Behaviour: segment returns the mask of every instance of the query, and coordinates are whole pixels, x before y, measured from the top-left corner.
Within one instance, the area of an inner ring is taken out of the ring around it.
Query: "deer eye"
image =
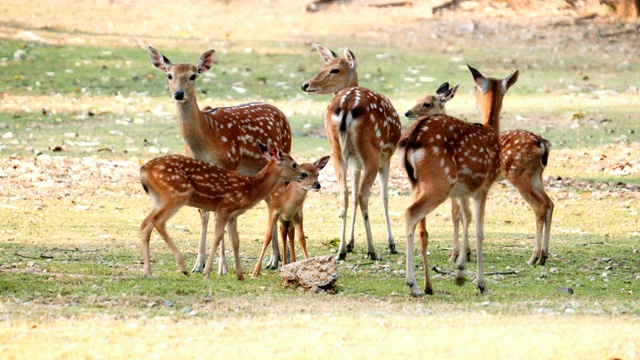
[[[194,74],[190,76],[190,81],[195,81],[196,79],[196,75]]]
[[[338,74],[340,71],[340,69],[333,69],[329,72],[332,74]]]
[[[423,106],[425,108],[431,108],[432,104],[431,106],[431,103],[424,103]]]
[[[167,78],[170,80],[174,79],[172,78],[174,77],[170,74],[167,74]]]
[[[301,176],[302,179],[306,179],[308,176],[308,174],[306,173],[302,173]]]
[[[292,163],[291,167],[294,169],[298,168],[297,167],[297,164],[296,163]]]

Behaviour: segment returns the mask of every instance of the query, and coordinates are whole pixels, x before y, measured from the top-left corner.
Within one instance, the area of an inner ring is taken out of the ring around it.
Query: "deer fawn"
[[[449,197],[468,204],[470,198],[474,198],[477,251],[477,285],[481,293],[489,293],[484,277],[482,246],[485,204],[489,189],[500,173],[499,116],[504,94],[517,81],[518,71],[503,79],[486,78],[475,69],[469,66],[476,84],[476,99],[484,111],[483,124],[473,124],[445,115],[434,115],[420,118],[410,131],[405,133],[399,143],[400,158],[413,188],[412,203],[405,211],[407,248],[406,253],[406,281],[413,296],[420,296],[421,292],[416,285],[413,252],[413,243],[416,226],[430,213]],[[433,294],[427,257],[428,234],[426,230],[420,233],[421,254],[424,262],[425,282],[424,289],[427,294]],[[457,282],[460,286],[464,281],[464,257],[459,257]]]
[[[318,192],[322,187],[318,181],[319,171],[323,169],[329,160],[329,156],[325,156],[313,163],[304,163],[299,165],[302,181],[298,182],[282,183],[270,196],[268,208],[269,212],[269,220],[262,250],[253,272],[253,276],[258,276],[260,272],[262,263],[267,247],[272,240],[272,236],[275,231],[276,224],[280,221],[280,235],[283,245],[283,265],[287,264],[287,237],[289,240],[289,246],[291,254],[291,261],[296,262],[294,246],[294,237],[296,230],[298,234],[298,240],[304,255],[305,259],[309,258],[306,247],[306,238],[303,227],[303,204],[308,191]],[[279,249],[276,253],[274,250],[273,258],[277,261],[279,254]],[[277,246],[277,236],[274,240]]]
[[[518,191],[521,195],[531,206],[536,216],[536,237],[532,256],[527,263],[533,266],[537,261],[541,265],[545,264],[548,254],[551,221],[554,205],[545,190],[542,175],[548,159],[551,143],[540,136],[525,130],[512,130],[500,133],[501,159],[501,173]],[[445,114],[445,103],[455,95],[455,88],[448,98],[443,98],[448,89],[448,83],[444,83],[438,89],[435,95],[428,95],[423,98],[410,110],[404,114],[409,118],[416,118],[436,114]],[[463,217],[457,202],[452,200],[452,217],[454,224],[454,247],[449,261],[455,262],[460,253],[459,236],[459,226],[463,218],[470,219],[470,212],[469,208],[463,208],[464,213]],[[468,221],[463,230],[463,239],[467,257],[465,261],[470,261],[471,254],[468,239]],[[542,241],[544,235],[544,244]]]
[[[388,208],[388,184],[390,159],[394,152],[401,133],[401,125],[399,117],[390,101],[385,97],[366,88],[358,87],[358,79],[356,70],[358,62],[354,54],[345,47],[344,58],[339,58],[338,54],[317,43],[316,47],[325,64],[317,75],[302,84],[302,91],[311,94],[335,94],[325,114],[325,127],[332,154],[336,175],[340,184],[342,231],[338,259],[345,260],[347,252],[352,252],[354,247],[354,230],[357,207],[360,206],[365,225],[368,247],[368,258],[378,259],[374,246],[369,219],[368,204],[371,188],[378,173],[381,190],[384,212],[387,228],[387,246],[390,253],[397,253],[391,229]],[[345,237],[346,227],[346,214],[348,206],[347,171],[350,166],[352,171],[351,183],[352,187],[353,206],[348,244]]]
[[[276,146],[284,152],[289,153],[291,149],[291,131],[286,116],[277,108],[267,103],[248,103],[236,106],[216,108],[205,107],[202,112],[197,105],[195,84],[198,77],[212,68],[216,51],[212,50],[203,53],[196,64],[172,64],[170,60],[156,49],[149,46],[149,54],[154,67],[168,76],[170,94],[176,103],[178,123],[185,142],[187,155],[223,168],[237,171],[248,176],[258,173],[267,163],[255,145],[256,141]],[[198,256],[192,272],[202,272],[205,262],[206,235],[209,217],[208,211],[201,211],[201,231]],[[223,241],[220,253],[219,274],[226,274],[226,266]]]
[[[204,277],[208,280],[211,270],[214,256],[223,238],[225,225],[230,236],[235,259],[236,273],[238,280],[244,280],[239,254],[239,239],[237,231],[237,217],[265,198],[283,181],[301,181],[301,172],[295,161],[287,154],[282,153],[279,149],[271,145],[267,147],[259,142],[262,155],[269,162],[255,176],[247,177],[238,172],[221,168],[206,162],[180,155],[168,155],[153,159],[141,167],[140,180],[144,189],[151,198],[153,207],[150,213],[141,223],[144,272],[145,276],[152,276],[149,254],[150,233],[155,228],[170,248],[183,273],[188,275],[183,256],[173,243],[167,233],[165,227],[167,220],[184,205],[215,212],[216,216],[213,246],[204,269]]]

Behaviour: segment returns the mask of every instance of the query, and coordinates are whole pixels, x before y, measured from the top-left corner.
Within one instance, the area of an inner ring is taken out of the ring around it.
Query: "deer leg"
[[[294,240],[295,242],[295,225],[293,220],[289,220],[286,227],[287,233],[288,242],[291,256],[290,261],[290,263],[296,262],[295,247]]]
[[[280,251],[278,244],[278,228],[274,225],[271,233],[271,237],[272,251],[271,256],[265,268],[271,270],[275,270],[278,268],[281,256]]]
[[[245,280],[242,268],[239,252],[239,236],[237,230],[237,217],[236,216],[230,218],[227,225],[227,229],[231,242],[234,255],[235,264],[236,270],[236,275],[238,280],[243,281]]]
[[[272,241],[272,236],[275,225],[277,222],[277,215],[269,213],[269,220],[267,230],[264,239],[262,248],[257,262],[255,266],[253,271],[252,276],[256,277],[259,275],[261,268],[263,259],[266,252],[267,247]]]
[[[548,256],[548,245],[550,233],[550,228],[553,209],[553,203],[544,189],[541,175],[533,177],[531,184],[531,188],[517,188],[523,197],[530,205],[534,211],[536,218],[536,236],[532,255],[527,263],[532,266],[538,261],[540,265],[544,265]],[[543,235],[544,237],[544,245],[543,242]]]
[[[218,247],[221,242],[222,242],[224,234],[224,230],[229,218],[229,214],[219,212],[216,216],[214,231],[214,238],[211,252],[208,257],[205,267],[203,271],[204,277],[205,280],[209,280],[214,258]]]
[[[542,251],[542,255],[539,264],[544,266],[549,255],[549,250],[550,230],[551,226],[554,207],[553,201],[549,197],[546,207],[545,217],[544,236],[544,245]]]
[[[370,193],[372,185],[375,180],[376,174],[370,166],[364,169],[364,175],[360,184],[360,192],[357,197],[358,203],[360,207],[364,222],[367,239],[368,252],[367,257],[373,260],[380,260],[381,258],[377,255],[375,251],[369,216],[368,207]]]
[[[466,262],[471,262],[471,251],[468,234],[469,234],[469,226],[472,216],[471,212],[468,198],[463,198],[458,200],[459,202],[459,207],[462,211],[461,215],[463,236],[462,242],[463,246],[461,250],[460,256],[466,255]]]
[[[341,155],[339,152],[337,157],[335,152],[332,157],[334,163],[334,167],[340,188],[340,192],[341,208],[340,217],[342,221],[341,238],[336,260],[346,260],[347,247],[346,244],[346,214],[348,207],[348,198],[349,196],[347,188],[346,172],[347,170],[347,163],[341,161]]]
[[[379,182],[381,187],[383,208],[384,212],[387,230],[387,248],[390,254],[397,254],[395,242],[392,234],[390,216],[389,217],[388,198],[388,191],[389,169],[389,163],[385,161],[380,168],[379,173]]]
[[[153,213],[144,219],[141,225],[142,239],[143,265],[144,275],[147,277],[151,277],[153,276],[150,263],[149,247],[150,243],[150,237],[153,230],[154,226],[151,222],[151,217]]]
[[[489,290],[487,288],[484,276],[484,263],[482,247],[484,236],[483,228],[484,222],[484,215],[487,195],[489,191],[482,191],[474,198],[476,238],[477,254],[477,286],[482,294],[489,294]]]
[[[198,253],[196,261],[191,271],[193,273],[202,273],[205,265],[206,257],[206,237],[208,229],[208,225],[210,212],[198,209],[201,221],[201,229],[199,243]]]
[[[361,171],[354,168],[352,168],[352,174],[351,183],[352,187],[351,191],[352,195],[352,209],[350,227],[349,236],[348,241],[346,247],[347,252],[353,252],[354,248],[354,238],[356,217],[358,206],[358,202],[359,190],[362,190],[359,186],[361,174]]]
[[[300,211],[295,215],[294,216],[295,227],[296,227],[295,231],[297,232],[298,240],[305,258],[305,259],[309,259],[306,242],[306,236],[304,232],[303,223],[303,214],[302,210],[298,210]],[[293,237],[293,233],[291,236]]]
[[[414,200],[410,206],[405,210],[406,232],[407,245],[406,252],[406,283],[409,287],[412,295],[416,297],[423,296],[416,283],[415,278],[415,271],[413,242],[415,235],[416,226],[420,223],[425,222],[422,226],[426,226],[426,216],[430,213],[441,203],[447,199],[448,191],[443,198],[436,193],[430,194],[424,193],[419,196],[414,196]],[[424,291],[428,294],[433,294],[432,284],[431,282],[427,255],[428,233],[425,227],[424,236],[420,235],[421,250],[421,254],[424,264],[424,274],[425,278],[424,285]]]
[[[454,228],[453,233],[453,248],[448,262],[456,262],[460,253],[460,249],[459,234],[461,218],[460,208],[456,200],[457,199],[451,199],[453,228]]]

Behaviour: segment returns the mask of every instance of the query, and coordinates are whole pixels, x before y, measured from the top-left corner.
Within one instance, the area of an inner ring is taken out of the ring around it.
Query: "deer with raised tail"
[[[484,237],[484,218],[486,199],[491,186],[500,174],[499,115],[504,94],[518,79],[518,70],[504,79],[486,78],[475,69],[469,66],[476,85],[476,98],[482,109],[488,109],[481,124],[473,124],[445,115],[436,115],[421,117],[403,136],[398,145],[400,152],[400,161],[406,172],[412,187],[412,202],[405,211],[406,229],[406,282],[413,296],[422,296],[421,292],[416,285],[413,244],[416,226],[429,214],[449,198],[468,204],[470,198],[474,199],[477,253],[477,286],[481,293],[489,293],[485,281],[482,248]],[[428,294],[433,294],[427,256],[428,234],[425,227],[419,234],[425,276],[424,291]],[[461,286],[464,282],[464,257],[459,257],[456,282]]]
[[[274,232],[279,221],[280,225],[280,238],[282,239],[283,249],[282,264],[287,265],[287,238],[289,241],[289,247],[291,255],[291,261],[296,263],[296,258],[294,244],[294,237],[297,231],[298,240],[305,259],[309,258],[306,246],[306,236],[304,232],[303,221],[303,206],[306,196],[309,191],[317,192],[321,189],[321,185],[318,180],[319,173],[326,165],[329,160],[329,156],[324,156],[313,163],[304,163],[299,165],[302,181],[296,182],[282,183],[269,197],[269,202],[268,206],[269,214],[267,229],[261,253],[253,271],[253,276],[258,276],[260,272],[262,263],[267,247],[272,240],[277,242],[277,238],[272,239]],[[272,255],[276,260],[279,256],[279,250]],[[277,245],[274,248],[278,249]],[[267,268],[274,268],[270,266]]]
[[[388,186],[390,159],[394,152],[401,133],[401,125],[399,117],[390,101],[384,96],[366,88],[359,87],[357,72],[358,61],[353,53],[345,47],[344,58],[318,43],[316,47],[325,64],[318,74],[302,84],[302,90],[309,94],[335,94],[325,114],[325,129],[332,152],[332,157],[336,174],[340,187],[342,231],[338,255],[338,260],[345,260],[347,252],[352,252],[354,248],[354,231],[357,208],[360,207],[364,222],[367,240],[367,256],[372,259],[379,259],[374,247],[368,208],[368,204],[371,188],[378,175],[380,185],[384,212],[387,229],[387,246],[389,253],[396,255],[397,251],[391,229],[388,207]],[[353,201],[350,230],[347,241],[346,234],[346,216],[348,205],[347,172],[351,168],[351,184]]]
[[[263,157],[269,162],[255,175],[248,177],[236,171],[224,169],[203,161],[180,155],[168,155],[153,159],[142,166],[140,170],[140,180],[144,189],[151,198],[153,206],[151,211],[141,224],[144,271],[146,277],[152,276],[149,251],[150,235],[155,228],[170,248],[182,272],[188,276],[183,256],[171,240],[166,230],[166,222],[184,205],[216,213],[213,245],[204,269],[205,281],[209,278],[215,253],[223,238],[225,226],[228,232],[234,254],[237,279],[244,280],[239,254],[239,238],[237,230],[237,217],[271,194],[282,181],[302,181],[301,172],[296,162],[288,155],[271,145],[266,146],[258,142]]]
[[[177,108],[177,118],[181,133],[185,141],[186,155],[231,170],[235,170],[247,176],[255,175],[268,163],[255,145],[256,141],[275,146],[285,153],[289,153],[291,149],[291,131],[286,116],[273,105],[257,102],[248,103],[236,106],[215,108],[207,107],[200,110],[196,98],[196,80],[214,66],[215,50],[205,51],[195,64],[174,64],[155,48],[149,46],[149,55],[155,68],[165,73],[168,79],[169,90]],[[192,272],[202,272],[205,265],[206,238],[209,216],[208,211],[201,211],[201,229],[198,256]],[[226,274],[226,263],[224,253],[224,243],[222,241],[218,273]]]
[[[543,173],[547,164],[551,143],[540,136],[526,130],[518,129],[500,133],[501,160],[501,173],[517,190],[523,198],[532,208],[536,217],[536,236],[532,256],[527,262],[530,265],[539,264],[544,265],[548,256],[550,232],[554,203],[545,191],[543,177]],[[435,95],[427,95],[404,114],[411,119],[437,114],[446,114],[445,105],[455,94],[457,87],[448,90],[448,83],[444,83],[438,89]],[[466,262],[470,261],[471,254],[468,239],[468,225],[470,218],[470,208],[460,208],[457,201],[452,201],[452,217],[454,224],[453,250],[449,261],[456,262],[460,252],[459,230],[461,220],[463,224],[463,245],[466,250]],[[481,107],[481,113],[485,114]]]

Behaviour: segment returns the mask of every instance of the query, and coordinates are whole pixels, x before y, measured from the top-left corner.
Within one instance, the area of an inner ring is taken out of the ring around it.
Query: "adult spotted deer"
[[[536,236],[532,255],[527,264],[531,265],[537,263],[544,265],[548,256],[550,230],[554,204],[545,191],[542,175],[547,164],[551,143],[540,136],[525,130],[518,129],[500,133],[501,159],[501,173],[518,191],[526,202],[530,204],[536,216]],[[428,95],[423,98],[410,110],[404,113],[409,119],[436,114],[446,114],[445,103],[454,97],[456,86],[447,98],[448,88],[448,83],[444,83],[438,89],[435,95]],[[464,214],[463,218],[458,202],[452,200],[452,216],[454,224],[454,247],[449,261],[456,262],[460,253],[459,230],[460,222],[465,218],[463,233],[464,248],[466,249],[466,261],[470,261],[471,254],[468,239],[468,222],[470,218],[470,208],[463,208]]]
[[[266,146],[259,143],[262,156],[269,162],[255,175],[248,177],[236,171],[224,169],[203,161],[180,155],[168,155],[153,159],[140,168],[140,180],[144,189],[151,197],[153,208],[141,224],[144,272],[145,276],[152,276],[149,252],[150,235],[154,227],[170,248],[183,273],[188,275],[183,256],[170,239],[165,227],[167,220],[185,205],[216,213],[213,247],[207,261],[204,271],[205,280],[209,278],[213,261],[218,246],[222,241],[226,225],[235,258],[236,273],[238,280],[244,280],[239,254],[239,238],[237,230],[237,217],[268,196],[283,181],[301,181],[299,167],[291,157],[272,145]]]
[[[280,221],[280,236],[282,240],[283,248],[283,265],[287,264],[287,237],[289,240],[289,245],[292,263],[296,261],[294,246],[294,239],[295,233],[297,230],[298,240],[304,255],[305,259],[309,258],[306,246],[306,238],[303,227],[303,204],[309,190],[316,192],[322,188],[318,181],[319,171],[323,169],[329,160],[329,156],[325,156],[312,163],[304,163],[299,165],[302,181],[298,182],[283,183],[270,195],[268,208],[269,212],[269,217],[267,229],[262,250],[253,272],[253,276],[258,276],[260,272],[262,263],[267,247],[272,240],[272,236],[275,231],[276,226]],[[279,250],[272,255],[277,262]],[[277,236],[274,240],[277,246]]]
[[[354,54],[345,47],[344,58],[340,58],[336,53],[318,43],[316,47],[325,64],[317,75],[302,84],[302,90],[309,94],[335,94],[325,114],[325,128],[332,154],[335,170],[340,186],[342,230],[338,259],[345,260],[347,252],[352,252],[354,247],[354,232],[356,213],[359,205],[364,221],[368,246],[367,256],[372,259],[379,259],[375,251],[370,224],[368,205],[371,188],[378,174],[387,229],[387,246],[390,253],[397,253],[391,229],[388,208],[388,184],[390,159],[394,152],[401,133],[401,125],[399,117],[391,103],[387,98],[371,90],[358,86],[357,68],[358,62]],[[349,166],[352,171],[351,182],[353,201],[353,207],[348,242],[346,238],[346,214],[348,207],[347,173]]]
[[[474,198],[477,252],[477,285],[481,293],[489,293],[485,281],[482,248],[485,205],[489,189],[500,173],[499,116],[504,94],[518,79],[518,70],[504,79],[486,78],[475,69],[469,66],[476,85],[476,98],[484,114],[482,124],[473,124],[445,115],[434,115],[420,118],[410,131],[405,133],[399,143],[400,159],[412,186],[412,202],[405,211],[407,247],[406,252],[406,282],[413,296],[420,296],[421,292],[415,282],[415,270],[413,252],[413,243],[416,226],[430,213],[449,197],[468,204],[470,198]],[[433,293],[427,257],[428,234],[426,230],[419,234],[425,276],[424,291],[429,294]],[[464,257],[459,257],[457,283],[461,285],[464,281]]]
[[[236,106],[215,108],[206,107],[201,111],[197,103],[195,84],[199,76],[211,69],[214,63],[215,51],[210,50],[203,53],[195,65],[187,64],[174,64],[155,48],[148,46],[149,54],[154,67],[167,75],[170,93],[176,105],[178,123],[185,142],[187,155],[223,168],[237,171],[248,176],[258,173],[267,163],[255,145],[256,141],[276,146],[287,154],[291,149],[291,131],[286,116],[277,108],[269,104],[256,102]],[[202,272],[205,264],[206,238],[209,216],[208,211],[201,211],[201,231],[198,256],[192,272]],[[226,265],[223,242],[221,246],[218,274],[226,274]]]

